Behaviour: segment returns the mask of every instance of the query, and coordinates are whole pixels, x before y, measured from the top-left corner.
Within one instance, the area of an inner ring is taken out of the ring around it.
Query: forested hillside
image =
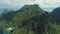
[[[7,13],[1,15],[0,18],[1,22],[0,20],[0,30],[1,34],[3,33],[4,34],[60,34],[60,25],[56,24],[58,23],[54,21],[51,16],[52,14],[51,15],[46,11],[42,10],[37,4],[33,5],[25,5],[20,9],[16,11],[7,12]]]

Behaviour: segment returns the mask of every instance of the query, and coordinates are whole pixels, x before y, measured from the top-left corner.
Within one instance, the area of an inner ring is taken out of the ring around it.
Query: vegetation
[[[0,20],[0,27],[1,25],[0,30],[1,31],[5,34],[3,31],[5,31],[9,28],[11,28],[16,27],[16,28],[10,31],[9,30],[9,34],[60,34],[60,25],[55,22],[51,17],[49,13],[43,10],[36,4],[34,5],[27,5],[23,6],[20,10],[8,12],[1,15]],[[6,33],[8,33],[7,31]]]

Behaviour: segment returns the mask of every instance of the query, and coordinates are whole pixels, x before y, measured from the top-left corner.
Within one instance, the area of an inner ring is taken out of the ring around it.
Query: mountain
[[[17,11],[21,11],[15,16],[14,15],[13,21],[14,25],[21,31],[21,30],[24,31],[24,33],[20,32],[22,33],[17,32],[19,33],[14,33],[13,31],[13,34],[29,34],[29,32],[40,34],[44,33],[45,31],[44,23],[46,27],[46,24],[48,24],[48,19],[47,21],[48,14],[47,16],[48,12],[44,11],[36,4],[34,5],[27,5],[23,6],[20,10]],[[23,29],[25,30],[22,30]],[[25,31],[26,31],[27,32],[25,32]]]
[[[59,24],[60,24],[60,7],[57,8],[56,8],[51,12],[51,16],[53,20]]]
[[[1,15],[4,16],[3,19],[6,21],[12,21],[10,22],[9,23],[6,27],[0,28],[4,31],[5,30],[7,30],[7,28],[11,28],[16,27],[15,29],[11,31],[10,29],[9,34],[60,34],[60,25],[56,24],[57,22],[54,21],[51,16],[52,14],[51,15],[46,11],[43,10],[36,4],[32,5],[25,5],[20,9],[16,11],[6,12],[8,13]],[[4,25],[6,25],[5,22],[3,21],[0,23],[3,24],[4,22]],[[5,15],[6,15],[7,16],[5,16]],[[5,18],[6,17],[6,20]],[[8,34],[8,31],[7,32]],[[3,23],[2,23],[2,22],[3,22]]]
[[[7,22],[12,21],[12,18],[19,12],[13,11],[8,11],[10,12],[3,13],[1,16],[1,18],[2,20]]]
[[[13,25],[14,25],[18,28],[13,32],[12,33],[12,34],[60,34],[60,26],[59,28],[60,25],[56,24],[56,23],[53,19],[52,21],[52,17],[51,19],[49,13],[43,10],[36,4],[34,5],[27,5],[23,6],[19,11],[18,9],[19,13],[15,16],[14,15],[13,21]],[[16,33],[16,32],[17,32],[18,33]]]

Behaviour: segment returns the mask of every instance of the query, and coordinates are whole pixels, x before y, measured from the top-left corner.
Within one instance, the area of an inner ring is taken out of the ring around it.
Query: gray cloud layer
[[[0,9],[6,8],[11,9],[16,9],[14,10],[21,8],[23,5],[28,4],[38,4],[43,10],[50,11],[55,8],[58,7],[60,7],[60,0],[0,0]]]

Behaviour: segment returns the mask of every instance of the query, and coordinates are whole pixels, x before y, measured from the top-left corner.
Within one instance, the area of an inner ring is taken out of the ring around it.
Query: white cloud
[[[40,7],[43,8],[43,9],[48,11],[48,9],[50,9],[50,8],[52,9],[57,7],[60,7],[60,0],[0,0],[0,4],[5,4],[12,7],[15,7],[18,8],[19,7],[20,8],[22,6],[26,4],[39,4]],[[49,8],[47,9],[47,8]],[[46,8],[46,9],[45,8]]]

